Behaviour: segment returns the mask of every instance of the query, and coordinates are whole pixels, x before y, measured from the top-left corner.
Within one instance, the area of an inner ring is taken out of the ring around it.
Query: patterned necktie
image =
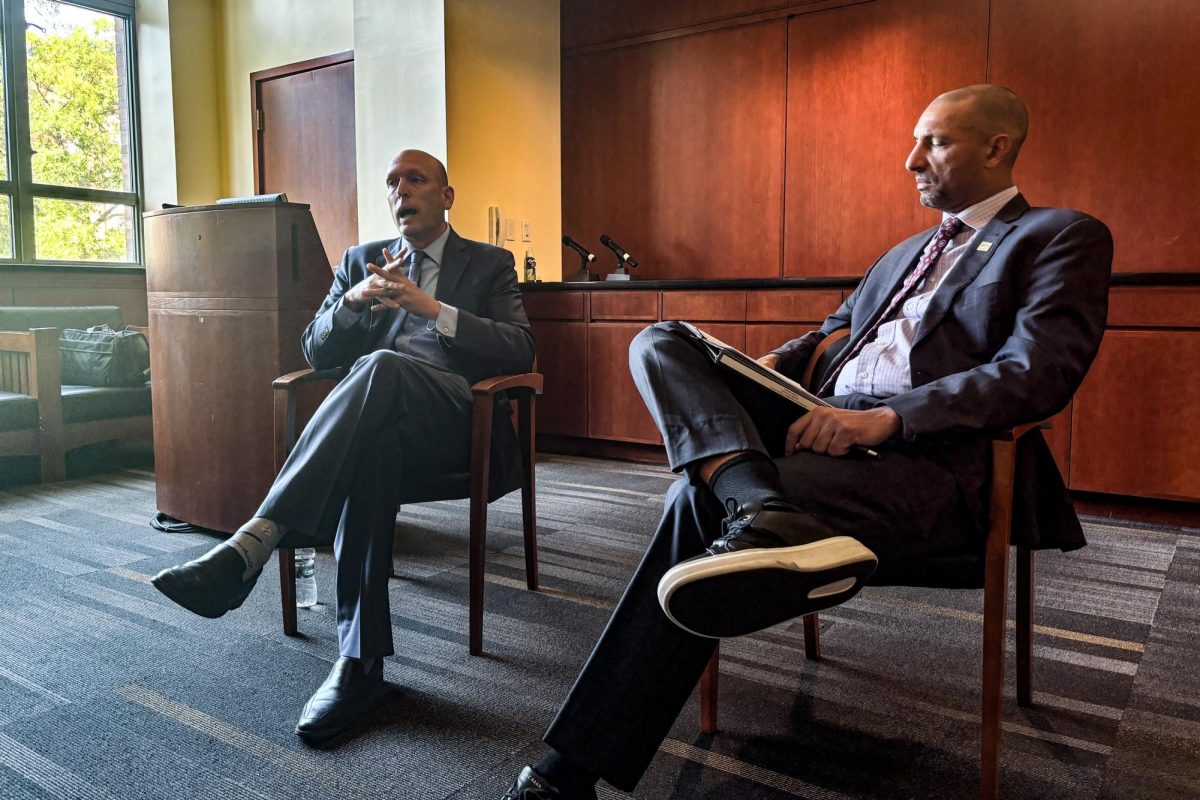
[[[408,278],[419,287],[423,261],[426,254],[420,250],[413,250],[408,259]],[[404,333],[411,334],[419,328],[424,327],[424,323],[411,316],[407,310],[403,310],[404,319],[401,328]]]
[[[878,328],[891,317],[898,307],[906,300],[925,277],[954,237],[964,227],[960,219],[951,216],[943,220],[926,252],[922,257],[913,271],[907,276],[898,292],[894,296],[885,310],[859,339],[855,346],[849,352],[839,359],[818,391],[817,395],[824,395],[835,383],[839,374],[847,363],[858,356],[866,343],[873,340]]]

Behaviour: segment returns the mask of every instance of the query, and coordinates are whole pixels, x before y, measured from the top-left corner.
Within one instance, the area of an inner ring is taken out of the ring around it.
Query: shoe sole
[[[807,544],[780,548],[759,548],[691,559],[675,566],[664,575],[658,586],[658,601],[671,622],[694,634],[708,638],[725,638],[746,635],[792,619],[837,605],[853,597],[872,575],[878,562],[874,553],[852,537],[838,536]]]

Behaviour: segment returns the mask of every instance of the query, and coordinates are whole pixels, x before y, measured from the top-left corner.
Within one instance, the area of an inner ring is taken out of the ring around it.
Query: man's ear
[[[1009,157],[1012,151],[1013,141],[1010,135],[1003,133],[997,133],[988,138],[988,152],[986,158],[987,166],[993,167],[1005,162]]]
[[[447,186],[442,189],[444,210],[450,210],[453,205],[455,197],[455,192],[453,186]]]

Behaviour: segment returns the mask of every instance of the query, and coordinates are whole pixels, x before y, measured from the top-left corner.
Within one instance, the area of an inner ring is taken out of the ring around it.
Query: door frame
[[[250,73],[251,122],[253,147],[253,170],[254,192],[260,194],[265,192],[261,182],[261,156],[263,144],[263,129],[260,124],[261,92],[261,85],[268,81],[339,64],[354,61],[354,50],[350,50],[339,53],[315,58]]]

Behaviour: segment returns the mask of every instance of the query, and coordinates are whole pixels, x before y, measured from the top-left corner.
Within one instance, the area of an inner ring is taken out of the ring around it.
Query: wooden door
[[[358,235],[353,58],[352,51],[251,73],[255,151],[255,189],[257,193],[286,192],[290,201],[309,204],[330,264],[339,264],[344,251],[357,243]]]

